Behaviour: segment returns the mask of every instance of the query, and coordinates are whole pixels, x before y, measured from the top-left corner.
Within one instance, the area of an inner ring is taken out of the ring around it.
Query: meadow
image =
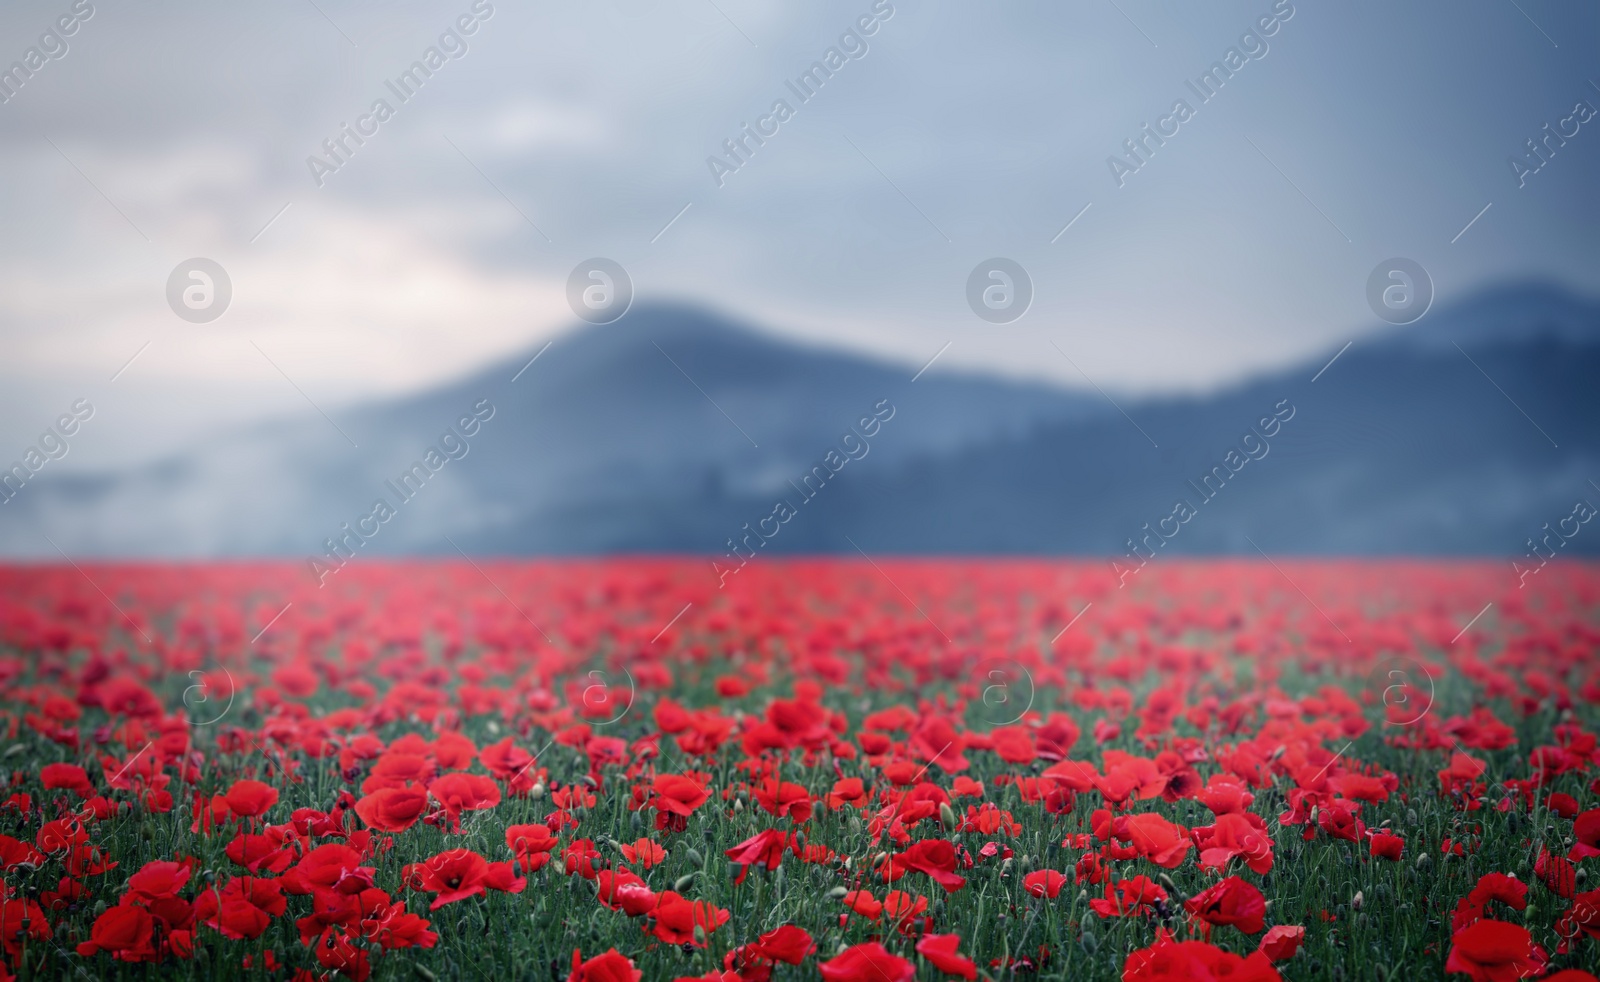
[[[0,804],[0,979],[707,980],[1113,979],[1146,980],[1588,979],[1600,960],[1600,745],[1600,567],[1556,562],[1523,589],[1502,563],[1159,561],[1122,589],[1099,562],[783,560],[762,556],[721,589],[706,560],[352,562],[322,587],[298,564],[10,566],[0,570],[0,754],[8,784]]]

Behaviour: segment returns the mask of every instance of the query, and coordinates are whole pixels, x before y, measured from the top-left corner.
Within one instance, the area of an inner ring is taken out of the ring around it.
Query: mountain
[[[1100,400],[1053,388],[932,372],[910,383],[915,369],[782,341],[694,306],[642,303],[613,325],[583,327],[549,346],[427,393],[339,412],[336,424],[314,414],[249,427],[148,465],[91,476],[37,477],[0,510],[0,552],[16,555],[55,555],[40,528],[72,555],[130,556],[315,555],[385,498],[396,511],[361,548],[364,553],[453,552],[452,541],[471,551],[586,552],[649,547],[634,529],[647,514],[651,540],[679,550],[715,551],[732,529],[704,538],[718,501],[781,495],[858,420],[887,398],[898,413],[868,450],[872,467],[905,466],[920,455],[938,457],[1027,433],[1036,423],[1087,419],[1110,410]],[[400,500],[398,479],[436,445],[449,425],[488,400],[464,456],[448,460],[409,501]],[[657,505],[682,500],[691,504],[682,512]]]
[[[931,371],[914,381],[903,367],[779,340],[692,306],[640,306],[612,326],[583,328],[548,347],[434,391],[338,413],[338,424],[359,450],[319,415],[261,424],[145,466],[87,477],[38,477],[0,511],[0,551],[13,555],[54,555],[40,529],[75,556],[323,555],[328,537],[344,536],[363,553],[573,554],[668,551],[720,555],[734,539],[774,552],[1125,554],[1132,538],[1161,553],[1523,555],[1527,538],[1571,515],[1578,499],[1600,499],[1600,306],[1547,285],[1525,284],[1483,293],[1285,372],[1262,375],[1208,396],[1119,401],[1125,416],[1097,395]],[[465,450],[439,437],[475,406],[482,417]],[[1580,526],[1563,553],[1600,555],[1600,526]],[[352,533],[381,496],[393,512],[365,538]],[[848,428],[876,412],[865,454]],[[422,489],[405,500],[396,488],[414,463]],[[1266,441],[1243,434],[1277,412]],[[429,445],[440,447],[436,474],[422,460]]]
[[[1409,328],[1394,328],[1294,370],[1253,379],[1214,396],[1123,404],[1132,420],[1116,414],[1040,427],[1029,435],[916,461],[895,471],[875,470],[846,485],[780,548],[811,551],[851,548],[842,529],[868,552],[1084,553],[1122,557],[1132,541],[1153,553],[1376,555],[1401,554],[1524,556],[1530,535],[1539,540],[1581,501],[1600,504],[1600,307],[1548,286],[1524,285],[1486,293],[1454,307],[1438,310]],[[1560,550],[1565,555],[1600,555],[1600,525],[1568,523],[1576,533]],[[1271,414],[1281,401],[1294,412],[1265,443],[1241,444],[1250,425]],[[1223,460],[1230,448],[1241,448],[1237,473]]]

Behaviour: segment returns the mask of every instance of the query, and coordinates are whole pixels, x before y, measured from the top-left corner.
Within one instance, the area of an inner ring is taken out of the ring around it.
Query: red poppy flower
[[[287,903],[282,893],[282,884],[276,880],[247,877],[235,877],[220,890],[211,887],[201,892],[195,903],[195,917],[221,932],[224,936],[235,939],[252,939],[260,937],[274,918],[285,913]]]
[[[552,850],[559,844],[559,840],[547,825],[537,824],[519,824],[508,826],[505,832],[506,845],[521,864],[524,870],[529,872],[541,869],[549,862]]]
[[[491,778],[485,776],[458,772],[453,772],[434,779],[428,786],[428,793],[441,805],[452,820],[458,820],[461,812],[493,808],[501,802],[501,792],[497,783]]]
[[[337,928],[330,927],[321,934],[314,947],[314,953],[319,963],[325,968],[337,970],[354,982],[364,982],[370,976],[370,959],[367,951],[357,947],[347,933]]]
[[[631,863],[637,863],[644,869],[648,870],[664,861],[667,856],[667,852],[661,845],[647,838],[640,838],[632,844],[621,844],[619,848],[625,859]]]
[[[397,833],[407,830],[421,818],[428,805],[429,795],[418,787],[391,788],[379,789],[358,800],[353,809],[368,827],[382,832]]]
[[[949,975],[957,975],[969,980],[976,980],[976,966],[971,960],[956,953],[962,938],[955,934],[927,934],[916,944],[916,951],[938,970]]]
[[[1600,807],[1579,813],[1574,820],[1572,833],[1575,841],[1566,858],[1574,862],[1600,855]]]
[[[651,786],[652,795],[649,805],[659,811],[682,817],[688,817],[711,796],[705,784],[691,776],[674,774],[664,774],[656,776]]]
[[[870,942],[850,947],[834,958],[820,964],[818,969],[824,982],[914,982],[916,971],[913,963],[890,953],[878,943]]]
[[[965,815],[958,828],[959,831],[973,831],[985,836],[999,835],[1013,836],[1020,834],[1021,826],[1014,818],[1010,812],[1000,809],[991,802],[985,802],[979,807],[968,806]]]
[[[774,780],[762,784],[755,789],[754,797],[764,810],[778,817],[788,816],[793,822],[802,822],[811,818],[812,800],[808,790],[802,785]]]
[[[1246,811],[1254,801],[1254,795],[1249,791],[1247,786],[1232,775],[1219,773],[1212,776],[1197,797],[1216,815],[1234,814]]]
[[[1241,856],[1253,873],[1267,873],[1272,867],[1272,838],[1267,831],[1267,821],[1253,812],[1233,813],[1216,817],[1216,823],[1210,827],[1195,828],[1194,838],[1200,849],[1200,868],[1204,870],[1226,867],[1228,859]]]
[[[421,754],[396,752],[392,750],[385,753],[374,762],[369,775],[360,787],[363,792],[368,794],[385,787],[403,787],[414,784],[427,784],[433,777],[436,771],[435,762]]]
[[[1566,938],[1574,937],[1579,930],[1595,939],[1600,941],[1600,889],[1577,894],[1573,898],[1573,905],[1557,924],[1557,932]]]
[[[804,930],[792,924],[786,924],[759,936],[757,946],[762,956],[771,960],[796,965],[800,964],[806,956],[815,951],[816,947],[810,934]]]
[[[52,854],[61,852],[88,841],[88,834],[81,821],[76,816],[44,823],[37,834],[35,841],[38,848],[44,853]]]
[[[1547,849],[1542,848],[1535,864],[1535,873],[1551,892],[1566,899],[1572,899],[1576,888],[1576,869],[1570,861],[1550,853]]]
[[[872,921],[876,921],[881,917],[883,910],[883,904],[874,897],[871,892],[863,890],[848,891],[841,901],[854,912]]]
[[[1547,807],[1554,813],[1564,819],[1572,819],[1579,813],[1580,807],[1578,801],[1573,796],[1558,792],[1550,794],[1546,801]]]
[[[943,840],[924,840],[915,843],[906,850],[893,856],[890,862],[890,872],[894,875],[885,875],[891,881],[899,878],[905,870],[913,870],[925,873],[948,892],[954,892],[962,888],[966,882],[965,878],[953,873],[959,860],[953,843]]]
[[[887,892],[882,903],[883,912],[888,915],[902,933],[910,934],[915,926],[915,919],[923,915],[930,905],[928,898],[897,890]]]
[[[1278,925],[1268,928],[1257,949],[1273,962],[1285,961],[1293,957],[1305,940],[1305,928],[1301,926]]]
[[[705,946],[705,938],[730,918],[730,912],[707,901],[690,901],[673,891],[659,893],[657,905],[653,913],[655,922],[653,932],[658,939],[669,944],[687,944],[697,947]],[[696,937],[696,928],[700,930],[700,938]]]
[[[338,843],[327,843],[311,850],[291,869],[284,873],[280,880],[286,892],[296,895],[306,895],[322,889],[344,894],[358,892],[371,886],[374,869],[361,866],[361,854],[356,850]]]
[[[1032,896],[1053,899],[1057,897],[1067,882],[1065,875],[1055,870],[1040,870],[1026,874],[1023,880],[1025,890]]]
[[[1357,817],[1359,804],[1341,799],[1335,799],[1319,811],[1317,818],[1317,825],[1331,837],[1359,843],[1366,830],[1364,823]]]
[[[1141,813],[1126,817],[1125,831],[1117,833],[1117,837],[1130,842],[1151,862],[1168,869],[1173,869],[1181,864],[1193,844],[1187,829],[1180,825],[1173,823],[1154,813]]]
[[[252,818],[262,815],[279,800],[279,792],[275,788],[262,782],[253,780],[238,780],[223,797],[229,810],[235,817]]]
[[[468,849],[453,849],[438,854],[420,863],[409,864],[403,868],[403,879],[414,889],[437,894],[430,910],[477,895],[491,889],[514,893],[521,892],[526,882],[524,878],[514,877],[508,863],[490,863],[482,856]]]
[[[768,829],[725,851],[725,855],[734,863],[741,867],[733,882],[737,885],[743,882],[751,866],[760,864],[770,871],[780,866],[785,851],[799,853],[795,833],[787,833],[774,829]]]
[[[7,835],[0,834],[0,869],[10,872],[25,864],[37,867],[44,864],[46,857],[31,845]]]
[[[1228,952],[1202,941],[1175,942],[1169,932],[1160,930],[1154,945],[1130,953],[1124,963],[1123,982],[1172,982],[1176,980],[1197,980],[1228,979],[1243,982],[1283,982],[1265,953],[1257,951],[1243,957]]]
[[[40,775],[43,786],[47,789],[61,789],[70,790],[81,798],[89,798],[95,794],[95,790],[84,769],[76,765],[61,763],[51,763],[41,768]]]
[[[39,904],[31,900],[12,899],[0,901],[0,943],[15,965],[20,961],[23,954],[24,938],[35,940],[50,940],[53,936],[53,931],[44,911]],[[72,881],[62,880],[63,887],[70,885]],[[4,965],[0,965],[1,973]]]
[[[1018,764],[1027,764],[1033,762],[1038,756],[1032,733],[1026,728],[1019,726],[1008,726],[995,729],[989,734],[992,748],[1001,759],[1009,763]]]
[[[847,805],[863,809],[868,803],[869,795],[861,778],[840,778],[834,785],[824,800],[829,810],[836,810]]]
[[[644,915],[655,910],[659,899],[638,875],[629,870],[623,869],[601,870],[594,879],[598,899],[602,905],[621,911],[631,917]]]
[[[78,944],[75,949],[80,956],[92,956],[102,951],[108,952],[114,959],[133,962],[154,961],[158,956],[153,944],[154,920],[144,908],[131,905],[121,905],[107,909],[92,925],[90,940]]]
[[[158,900],[175,898],[188,882],[191,875],[191,863],[183,863],[155,860],[145,864],[139,871],[130,876],[127,886],[126,898],[147,903]]]
[[[1155,904],[1166,901],[1168,896],[1165,890],[1147,877],[1141,875],[1105,884],[1103,898],[1090,899],[1089,905],[1102,918],[1129,916]]]
[[[572,970],[566,982],[640,982],[643,973],[635,968],[631,960],[613,948],[602,954],[582,961],[580,950],[574,949],[572,957]]]
[[[1260,933],[1264,927],[1265,899],[1258,888],[1237,877],[1227,877],[1189,899],[1185,904],[1186,910],[1204,923],[1207,927],[1231,925],[1248,934]]]
[[[225,848],[225,855],[232,861],[253,873],[267,872],[282,873],[295,861],[296,855],[293,847],[294,839],[280,830],[275,831],[269,827],[266,834],[239,832]]]
[[[1543,974],[1548,957],[1541,947],[1534,943],[1528,931],[1519,925],[1493,920],[1478,920],[1455,934],[1452,939],[1452,946],[1446,965],[1446,972],[1470,974],[1474,982],[1501,982]]]
[[[1397,861],[1401,859],[1405,841],[1400,837],[1386,830],[1372,834],[1369,843],[1370,854],[1374,857]]]

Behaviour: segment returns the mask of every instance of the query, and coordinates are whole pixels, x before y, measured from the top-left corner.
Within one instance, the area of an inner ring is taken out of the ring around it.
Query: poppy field
[[[1122,589],[1099,562],[764,559],[722,590],[702,559],[354,563],[322,587],[297,564],[11,566],[0,570],[0,866],[0,979],[659,980],[902,982],[913,979],[1344,980],[1432,978],[1594,980],[1600,942],[1600,568],[1557,562],[1524,589],[1500,562],[1162,561]]]

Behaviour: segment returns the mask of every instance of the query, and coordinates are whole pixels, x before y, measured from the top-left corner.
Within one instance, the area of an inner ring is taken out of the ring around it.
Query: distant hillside
[[[614,325],[583,328],[540,352],[536,348],[472,377],[423,394],[338,413],[338,424],[360,447],[356,449],[317,414],[240,429],[187,453],[140,467],[88,477],[39,477],[0,511],[0,549],[12,555],[55,555],[39,529],[76,554],[162,556],[305,555],[370,511],[376,497],[387,494],[398,512],[363,548],[373,552],[453,552],[445,536],[469,548],[522,552],[643,548],[643,540],[615,531],[632,527],[638,515],[606,515],[609,507],[644,511],[670,549],[702,551],[714,548],[733,530],[703,541],[704,510],[732,497],[778,495],[880,400],[890,399],[899,410],[858,470],[903,466],[921,454],[940,456],[1029,432],[1035,424],[1087,418],[1110,410],[1101,400],[1062,390],[931,371],[910,385],[913,369],[780,340],[696,307],[641,304]],[[384,482],[396,480],[450,424],[484,398],[494,407],[462,459],[448,462],[403,508]],[[694,502],[690,512],[658,511],[651,502]],[[593,516],[579,525],[570,517],[582,511]]]
[[[39,478],[0,512],[0,548],[12,555],[53,555],[40,529],[73,554],[174,556],[311,555],[369,513],[380,495],[394,508],[361,552],[556,554],[665,551],[718,554],[785,503],[794,513],[762,549],[781,552],[854,551],[909,553],[1124,553],[1128,539],[1149,537],[1182,500],[1193,512],[1158,549],[1177,553],[1284,553],[1517,555],[1542,524],[1566,517],[1580,496],[1600,504],[1600,351],[1600,307],[1550,287],[1526,285],[1483,294],[1352,346],[1313,382],[1337,348],[1294,370],[1257,378],[1208,397],[1121,402],[1131,421],[1096,395],[932,372],[912,383],[912,371],[839,352],[793,345],[688,306],[641,306],[613,326],[586,328],[551,346],[513,382],[537,349],[461,383],[339,414],[358,451],[317,415],[244,429],[183,456],[96,477]],[[492,404],[463,458],[446,462],[405,502],[394,484],[456,418]],[[842,434],[879,405],[895,407],[862,460],[850,462],[810,498],[801,479],[830,452],[860,453]],[[1225,453],[1262,454],[1246,430],[1281,406],[1294,408],[1259,459],[1228,469]],[[1600,524],[1584,526],[1565,552],[1600,555]],[[1212,494],[1197,486],[1212,471]]]

